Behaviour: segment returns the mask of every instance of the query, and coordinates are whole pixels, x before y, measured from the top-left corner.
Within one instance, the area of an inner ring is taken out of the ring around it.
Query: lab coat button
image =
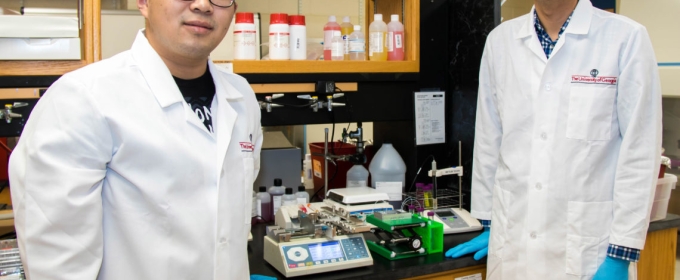
[[[545,85],[546,92],[547,91],[551,91],[551,84],[549,83]]]
[[[531,231],[530,236],[532,239],[536,239],[537,236],[535,232],[532,232]]]
[[[547,135],[544,131],[543,133],[541,133],[540,137],[542,138],[540,139],[546,140],[547,139]]]
[[[536,187],[537,190],[541,190],[542,188],[542,186],[539,182],[538,184],[537,182]]]
[[[226,238],[222,238],[218,241],[221,243],[226,243]]]

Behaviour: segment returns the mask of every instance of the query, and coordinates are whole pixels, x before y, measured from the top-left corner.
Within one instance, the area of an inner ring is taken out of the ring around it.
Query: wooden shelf
[[[233,61],[233,67],[234,73],[243,74],[252,74],[291,73],[398,73],[419,72],[419,62],[415,61],[383,61],[379,62],[375,61]]]
[[[88,64],[88,62],[84,60],[78,60],[74,61],[0,61],[0,76],[58,76],[77,69]]]

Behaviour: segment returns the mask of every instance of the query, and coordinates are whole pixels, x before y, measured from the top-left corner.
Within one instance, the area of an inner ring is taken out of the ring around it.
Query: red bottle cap
[[[254,23],[254,14],[252,13],[242,12],[238,12],[240,13],[236,13],[236,23]]]
[[[272,13],[270,16],[270,24],[288,24],[288,15],[284,13]]]
[[[289,25],[305,25],[305,16],[303,15],[293,15],[289,16]]]

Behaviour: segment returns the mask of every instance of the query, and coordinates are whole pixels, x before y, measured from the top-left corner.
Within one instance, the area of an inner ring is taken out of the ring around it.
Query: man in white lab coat
[[[488,226],[479,237],[449,250],[446,255],[453,258],[473,252],[478,260],[488,253],[487,279],[627,279],[629,262],[636,262],[644,245],[659,164],[661,139],[661,95],[656,61],[646,28],[628,18],[594,8],[589,0],[537,0],[530,14],[503,23],[489,34],[481,63],[473,168],[471,214]]]
[[[259,170],[259,157],[262,140],[259,105],[251,88],[245,79],[216,67],[208,57],[227,32],[236,8],[233,0],[137,0],[138,7],[147,20],[146,28],[140,31],[130,50],[67,74],[54,83],[37,104],[10,159],[10,179],[17,234],[26,276],[32,279],[146,279],[248,279],[247,239],[250,226],[253,182]]]

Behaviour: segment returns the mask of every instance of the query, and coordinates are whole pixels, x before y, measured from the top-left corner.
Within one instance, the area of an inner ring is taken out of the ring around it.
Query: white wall
[[[680,17],[677,16],[680,12],[680,0],[655,0],[651,1],[633,0],[620,0],[620,4],[619,13],[628,17],[640,23],[646,27],[651,39],[658,62],[663,63],[680,63]],[[680,96],[680,66],[660,66],[659,70],[662,84],[662,92],[664,96]]]

